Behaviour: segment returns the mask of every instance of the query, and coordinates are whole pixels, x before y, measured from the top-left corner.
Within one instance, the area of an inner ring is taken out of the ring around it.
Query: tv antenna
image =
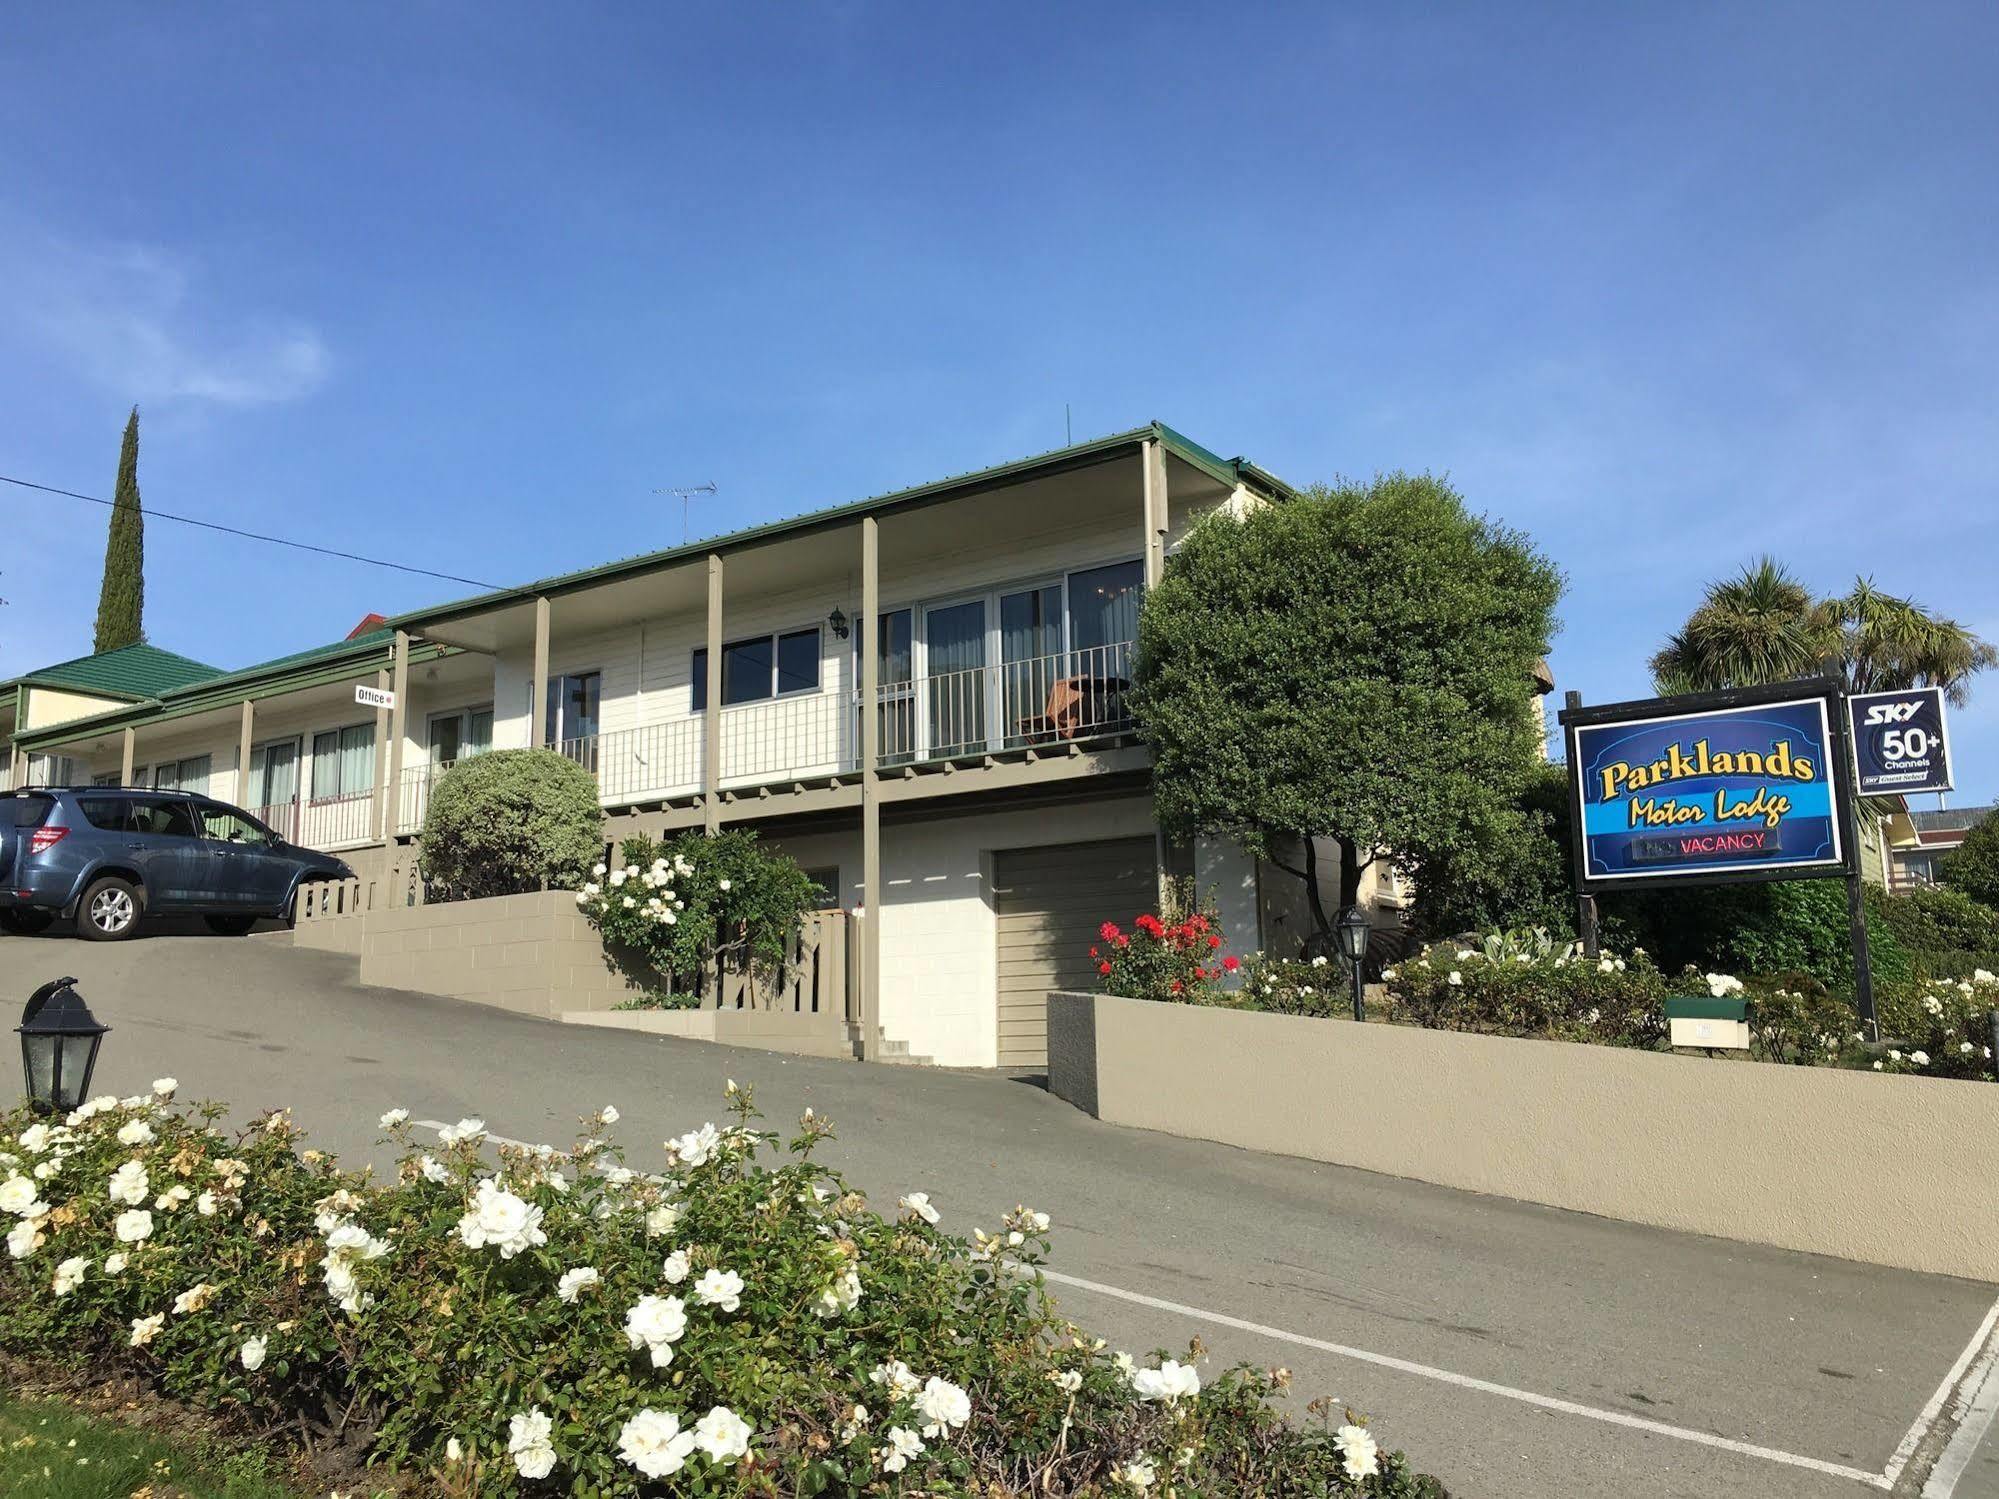
[[[652,492],[657,495],[672,495],[681,498],[683,506],[683,546],[690,540],[689,513],[689,504],[693,496],[699,494],[713,495],[717,493],[717,486],[712,480],[696,486],[655,488]]]

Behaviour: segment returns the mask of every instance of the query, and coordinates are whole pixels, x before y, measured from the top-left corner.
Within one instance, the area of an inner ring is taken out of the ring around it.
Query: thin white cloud
[[[299,320],[235,312],[205,286],[193,264],[156,247],[129,244],[91,245],[31,234],[12,237],[12,248],[0,253],[0,269],[21,297],[16,306],[23,332],[77,373],[123,398],[145,405],[188,403],[240,408],[296,400],[309,394],[325,381],[333,360],[316,330]]]

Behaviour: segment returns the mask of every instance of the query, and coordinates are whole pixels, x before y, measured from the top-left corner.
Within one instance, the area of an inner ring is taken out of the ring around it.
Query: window
[[[261,846],[270,842],[271,836],[267,830],[249,818],[223,806],[205,803],[199,808],[206,835],[209,839]]]
[[[428,722],[428,746],[430,763],[437,766],[448,765],[490,750],[492,741],[493,711],[490,705],[431,715]]]
[[[97,788],[118,786],[120,778],[118,772],[109,772],[93,776],[91,782],[92,786]]]
[[[159,762],[153,767],[152,782],[154,789],[192,792],[205,795],[209,788],[210,756],[204,755],[176,761]]]
[[[1071,648],[1078,652],[1102,651],[1121,657],[1136,638],[1139,607],[1143,590],[1143,566],[1138,560],[1072,573],[1068,579]]]
[[[166,797],[156,798],[134,798],[132,805],[132,831],[140,835],[170,837],[200,837],[200,831],[195,819],[191,803],[183,799]]]
[[[724,707],[817,690],[820,685],[821,636],[817,625],[805,629],[744,639],[724,645],[721,700]],[[705,711],[708,676],[707,650],[703,646],[692,651],[690,712]]]
[[[556,749],[580,740],[594,739],[600,733],[601,675],[596,671],[556,676],[548,681],[544,743]]]
[[[310,798],[318,802],[372,794],[375,756],[374,727],[371,722],[313,735]]]
[[[24,795],[9,797],[7,811],[11,815],[12,825],[18,829],[40,828],[56,805],[52,797],[36,795]]]
[[[802,871],[816,888],[814,903],[815,908],[821,910],[840,910],[840,897],[839,868],[835,866]]]
[[[94,797],[79,798],[79,806],[86,820],[96,829],[110,831],[123,831],[128,828],[130,803],[124,798]]]

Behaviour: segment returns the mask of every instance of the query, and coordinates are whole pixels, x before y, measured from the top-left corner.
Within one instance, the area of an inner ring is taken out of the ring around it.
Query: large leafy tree
[[[1316,487],[1292,500],[1209,517],[1186,538],[1143,606],[1132,702],[1153,753],[1157,813],[1169,836],[1221,835],[1305,880],[1321,934],[1330,924],[1318,895],[1317,840],[1337,844],[1342,904],[1354,901],[1368,865],[1390,858],[1422,882],[1425,866],[1473,863],[1520,820],[1519,795],[1539,759],[1532,673],[1548,646],[1561,577],[1524,536],[1472,514],[1443,479],[1397,473],[1368,483]]]
[[[1970,829],[1962,843],[1941,860],[1940,872],[1946,883],[1973,899],[1991,907],[1999,907],[1999,813],[1989,813]]]
[[[1940,686],[1952,703],[1962,706],[1973,674],[1999,663],[1999,651],[1953,620],[1934,615],[1912,600],[1883,592],[1862,578],[1844,595],[1823,599],[1767,555],[1744,568],[1740,574],[1709,585],[1699,606],[1651,660],[1656,689],[1667,694],[1767,684],[1828,673],[1839,675],[1850,693],[1921,686]]]
[[[144,591],[144,549],[143,522],[137,473],[138,451],[138,411],[133,407],[124,430],[95,626],[94,651],[101,653],[141,642],[144,638],[143,623]]]

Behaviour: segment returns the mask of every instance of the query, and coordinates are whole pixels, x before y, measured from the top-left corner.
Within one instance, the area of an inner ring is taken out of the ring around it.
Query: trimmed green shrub
[[[1999,912],[1952,887],[1919,887],[1904,894],[1880,896],[1874,908],[1905,949],[1911,952],[1999,951]]]
[[[1291,1427],[1270,1406],[1285,1376],[1244,1366],[1202,1377],[1198,1342],[1180,1359],[1131,1360],[1056,1316],[1037,1268],[1048,1252],[1048,1218],[1022,1207],[967,1242],[944,1232],[928,1195],[913,1191],[884,1216],[816,1157],[832,1128],[809,1110],[784,1148],[731,1083],[734,1124],[690,1129],[645,1171],[608,1140],[615,1109],[588,1117],[574,1149],[488,1145],[480,1121],[462,1121],[426,1152],[400,1109],[381,1119],[401,1161],[387,1182],[305,1149],[282,1111],[225,1136],[222,1107],[171,1108],[171,1078],[150,1097],[96,1100],[57,1123],[18,1110],[0,1118],[0,1210],[12,1225],[0,1281],[0,1349],[148,1383],[272,1437],[337,1438],[383,1469],[397,1492],[458,1496],[698,1494],[723,1499],[869,1494],[1106,1496],[1144,1491],[1267,1499],[1441,1496],[1443,1490],[1376,1446],[1357,1418]]]
[[[684,995],[696,992],[718,962],[733,970],[767,974],[782,970],[792,938],[805,914],[816,906],[818,888],[792,858],[761,846],[753,830],[733,829],[712,836],[695,830],[663,843],[641,835],[622,842],[618,870],[596,863],[577,894],[577,905],[607,942],[641,954],[670,988]]]
[[[1962,843],[1939,861],[1939,873],[1946,884],[1989,907],[1999,908],[1999,813],[1990,813],[1972,826]]]
[[[1883,1037],[1894,1043],[1886,1058],[1876,1063],[1876,1070],[1998,1081],[1992,1044],[1990,1013],[1999,1007],[1999,976],[1990,970],[1957,981],[1933,980],[1888,986],[1877,998]]]
[[[1804,974],[1836,991],[1850,991],[1854,979],[1845,885],[1835,878],[1623,893],[1603,899],[1609,941],[1643,947],[1667,973],[1687,967],[1741,974]],[[1870,959],[1877,982],[1909,976],[1909,956],[1879,911],[1880,892],[1870,892],[1868,912]]]
[[[429,885],[444,899],[470,899],[554,889],[576,890],[603,851],[602,814],[595,779],[581,766],[550,750],[491,751],[458,762],[433,786],[422,832],[422,872]]]
[[[1551,946],[1543,933],[1526,940],[1501,936],[1476,948],[1446,942],[1383,971],[1392,1004],[1392,1018],[1432,1028],[1638,1047],[1655,1047],[1665,1038],[1664,1000],[1669,991],[1665,978],[1641,951],[1589,960],[1571,945]]]

